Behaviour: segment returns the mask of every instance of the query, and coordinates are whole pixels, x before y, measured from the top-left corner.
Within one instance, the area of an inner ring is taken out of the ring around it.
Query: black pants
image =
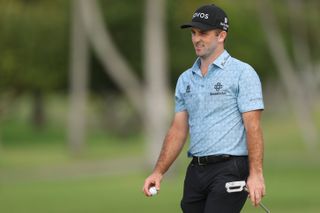
[[[190,163],[187,170],[185,179],[183,197],[181,203],[181,207],[184,213],[236,213],[240,212],[244,205],[248,195],[245,191],[241,192],[227,193],[224,183],[233,181],[246,180],[248,176],[248,160],[246,156],[240,157],[232,157],[228,160],[216,163],[204,165],[198,165],[195,163]]]

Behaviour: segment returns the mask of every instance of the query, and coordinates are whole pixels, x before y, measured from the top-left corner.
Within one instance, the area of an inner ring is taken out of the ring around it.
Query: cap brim
[[[190,23],[186,23],[180,26],[181,29],[188,28],[192,27],[197,28],[201,30],[208,30],[215,29],[217,28],[210,25],[205,24],[198,22],[188,22]]]

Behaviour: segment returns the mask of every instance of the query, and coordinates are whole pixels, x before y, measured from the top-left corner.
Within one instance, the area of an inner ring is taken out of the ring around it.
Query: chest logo
[[[214,85],[214,89],[218,92],[220,91],[221,88],[222,90],[223,86],[219,81],[218,83]]]
[[[223,87],[223,85],[219,82],[217,82],[214,86],[215,92],[211,92],[210,95],[224,95],[227,93],[224,91],[220,91]]]
[[[189,84],[188,86],[187,84],[186,93],[190,93],[191,92],[191,88]]]

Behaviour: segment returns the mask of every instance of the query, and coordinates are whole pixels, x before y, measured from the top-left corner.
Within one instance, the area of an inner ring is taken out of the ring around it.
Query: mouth
[[[200,51],[203,47],[204,49],[204,45],[202,44],[196,44],[195,46],[195,50],[198,51]]]
[[[201,52],[202,48],[203,47],[195,47],[195,51],[197,52]]]

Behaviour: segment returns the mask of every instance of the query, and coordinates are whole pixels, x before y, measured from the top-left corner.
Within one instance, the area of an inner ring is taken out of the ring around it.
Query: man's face
[[[214,52],[216,49],[219,42],[218,38],[219,34],[218,31],[214,30],[212,30],[204,31],[197,28],[192,28],[191,30],[192,38],[192,42],[194,46],[196,54],[198,57],[207,58],[211,56]]]

